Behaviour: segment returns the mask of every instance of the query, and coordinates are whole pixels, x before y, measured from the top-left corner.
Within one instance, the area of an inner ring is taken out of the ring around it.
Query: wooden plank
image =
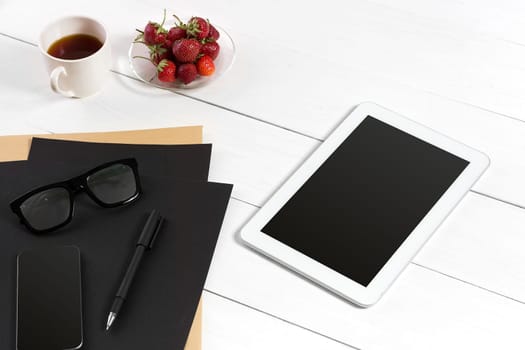
[[[265,2],[237,3],[234,10],[225,15],[222,8],[207,1],[197,4],[186,0],[177,4],[181,12],[200,12],[231,29],[239,48],[238,60],[226,81],[217,82],[212,88],[188,93],[200,96],[212,96],[215,103],[237,109],[234,105],[243,106],[242,110],[250,114],[246,107],[263,108],[277,117],[282,115],[281,109],[287,105],[306,119],[319,117],[318,112],[335,101],[325,99],[329,93],[339,94],[336,90],[345,90],[345,83],[352,81],[354,71],[361,72],[476,105],[521,119],[525,106],[520,92],[525,89],[525,46],[484,36],[437,19],[417,17],[407,12],[361,0],[352,0],[342,3],[336,0],[324,1],[323,6],[295,1],[281,3],[277,12]],[[165,4],[159,0],[146,3],[129,2],[126,19],[113,16],[120,5],[100,1],[80,6],[77,10],[105,21],[115,41],[114,50],[119,56],[114,69],[130,72],[127,62],[127,45],[134,35],[133,26],[142,26],[150,19],[160,19]],[[36,15],[28,14],[25,4],[10,0],[2,7],[7,19],[0,24],[0,31],[35,42],[38,34],[33,28],[40,28],[50,19],[70,12],[63,0],[55,0],[52,5],[35,3],[33,7]],[[287,35],[282,33],[294,33],[306,23],[315,23],[316,30],[309,30],[306,35]],[[26,17],[35,24],[30,27],[16,25],[17,18]],[[277,26],[266,26],[268,18],[281,25]],[[291,16],[299,6],[302,16]],[[238,94],[230,94],[235,85],[243,89],[234,89]]]
[[[265,257],[242,247],[238,240],[237,231],[257,209],[235,200],[230,205],[206,285],[207,288],[303,326],[364,349],[488,349],[492,348],[519,349],[525,346],[519,322],[525,310],[525,305],[462,282],[414,265],[409,265],[379,303],[367,309],[357,308]],[[443,226],[437,234],[442,235],[448,234],[449,229]],[[485,256],[479,263],[485,269],[487,260]],[[469,251],[464,251],[464,258],[469,259]],[[428,249],[433,249],[434,243]]]
[[[419,264],[466,281],[519,301],[525,304],[525,269],[523,265],[525,258],[523,227],[525,226],[525,210],[475,194],[471,193],[458,206],[417,256],[414,261]]]
[[[415,0],[402,0],[393,2],[386,0],[372,0],[372,2],[397,10],[406,12],[419,19],[436,22],[440,22],[447,26],[452,30],[460,30],[497,39],[501,39],[518,44],[525,44],[525,38],[521,34],[525,30],[522,15],[525,11],[525,4],[519,0],[491,1],[468,0],[462,1],[450,1],[430,0],[423,2]]]
[[[248,89],[271,89],[269,97],[278,99],[281,95],[279,106],[284,103],[284,96],[292,99],[288,103],[295,107],[299,115],[309,115],[317,110],[307,104],[308,108],[300,109],[300,100],[320,102],[316,107],[321,108],[326,104],[324,92],[339,94],[337,90],[345,91],[345,83],[352,82],[355,74],[365,72],[369,75],[472,104],[518,118],[523,118],[524,105],[520,92],[524,90],[525,46],[475,33],[468,29],[450,25],[446,20],[420,17],[395,9],[395,4],[390,7],[381,6],[369,1],[355,0],[342,3],[334,0],[323,2],[322,8],[314,3],[305,4],[294,2],[281,3],[278,13],[265,4],[243,4],[237,9],[244,14],[257,13],[256,19],[248,15],[232,17],[230,27],[239,29],[242,53],[247,56],[249,66],[259,61],[258,57],[264,57],[264,67],[254,74],[252,69],[244,71],[240,76],[254,76]],[[281,33],[292,32],[303,23],[315,23],[316,30],[308,31],[308,35],[285,35]],[[268,29],[262,24],[266,17],[284,25]],[[299,6],[301,6],[301,16],[289,16]],[[343,77],[343,84],[332,84],[337,77]],[[302,84],[290,90],[289,81]],[[281,57],[287,57],[287,61],[294,64],[282,64]],[[502,16],[500,21],[508,21],[508,17]],[[451,1],[444,1],[442,5],[446,6]],[[323,67],[318,72],[314,67]]]
[[[352,348],[283,321],[230,301],[208,292],[204,292],[203,296],[205,307],[203,322],[203,349],[254,350],[280,349],[329,350],[353,349]]]

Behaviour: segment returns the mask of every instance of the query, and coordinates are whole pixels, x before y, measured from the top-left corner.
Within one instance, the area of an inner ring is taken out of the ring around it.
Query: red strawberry
[[[197,62],[197,69],[198,73],[202,76],[208,76],[212,75],[215,71],[215,66],[213,62],[213,60],[210,56],[204,55]]]
[[[201,40],[207,37],[209,33],[209,29],[210,29],[208,21],[200,17],[193,17],[188,21],[186,32],[191,36],[195,37],[199,40]]]
[[[188,84],[194,80],[197,76],[197,69],[194,63],[184,63],[179,66],[177,70],[177,75],[178,79],[182,81],[184,84]]]
[[[171,41],[168,37],[163,44],[160,46],[164,49],[165,49],[170,52],[170,55],[172,50],[173,41]]]
[[[156,40],[158,24],[151,22],[149,22],[146,26],[143,33],[144,42],[148,45],[154,45]]]
[[[218,55],[220,50],[220,46],[216,42],[212,41],[214,42],[208,42],[203,44],[200,51],[203,55],[207,55],[211,57],[214,61]]]
[[[168,39],[166,39],[165,43],[161,45],[161,48],[166,51],[167,55],[167,56],[170,60],[174,60],[173,54],[172,52],[172,48],[173,42]]]
[[[166,39],[162,45],[157,45],[147,46],[149,50],[149,55],[152,62],[156,65],[161,61],[165,59],[173,60],[171,47],[171,43],[170,41]]]
[[[136,30],[140,33],[134,41],[141,41],[143,40],[146,45],[150,45],[161,44],[165,42],[166,36],[166,31],[163,27],[166,17],[166,12],[164,9],[164,15],[163,20],[161,24],[156,23],[151,21],[145,26],[144,31]]]
[[[154,40],[156,45],[163,45],[165,42],[167,38],[167,36],[165,32],[159,31],[156,36]],[[158,29],[161,30],[163,29]]]
[[[220,35],[219,31],[210,23],[209,26],[209,32],[207,37],[212,39],[216,41],[217,40],[219,39]]]
[[[157,65],[162,61],[170,58],[170,55],[168,51],[158,50],[156,51],[151,51],[150,54],[150,58],[153,64]]]
[[[179,39],[185,38],[186,36],[186,30],[179,26],[177,26],[169,29],[168,34],[168,39],[174,42]]]
[[[176,77],[176,65],[171,61],[166,59],[162,59],[157,66],[157,75],[159,80],[163,82],[174,82]]]
[[[197,40],[193,39],[181,39],[176,41],[175,41],[172,47],[172,51],[175,58],[179,61],[184,63],[193,62],[197,57],[200,51],[201,44]]]

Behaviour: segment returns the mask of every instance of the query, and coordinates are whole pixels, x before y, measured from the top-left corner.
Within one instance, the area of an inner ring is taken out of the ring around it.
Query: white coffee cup
[[[80,98],[92,95],[100,91],[110,74],[111,62],[111,49],[106,31],[103,25],[91,18],[80,16],[69,16],[57,20],[47,25],[41,33],[39,40],[39,47],[45,61],[50,77],[51,88],[56,92],[68,97],[76,97]],[[86,34],[96,37],[103,45],[98,51],[86,57],[78,59],[63,59],[52,56],[48,52],[51,45],[58,40],[62,38],[74,34]]]

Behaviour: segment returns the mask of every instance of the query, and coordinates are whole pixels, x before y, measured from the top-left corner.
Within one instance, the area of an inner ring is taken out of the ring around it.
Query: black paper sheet
[[[181,178],[195,180],[207,180],[211,153],[211,144],[173,145],[142,145],[97,143],[33,138],[28,160],[52,161],[54,160],[67,161],[84,160],[102,163],[122,158],[135,157],[139,163],[141,174],[148,175],[171,175]]]
[[[73,142],[66,147],[55,151],[54,159],[62,158],[67,161],[51,161],[47,159],[0,163],[0,285],[0,349],[15,349],[16,275],[16,257],[19,252],[32,247],[55,245],[77,245],[81,252],[82,268],[84,327],[84,349],[183,349],[197,308],[232,188],[232,185],[182,180],[180,174],[186,174],[188,178],[205,178],[201,167],[197,166],[189,173],[178,171],[183,168],[187,171],[198,157],[185,162],[172,155],[160,156],[158,146],[135,147],[137,152],[131,154],[118,145],[111,145],[106,149],[81,151],[71,144],[86,144]],[[19,195],[37,186],[73,177],[103,162],[135,155],[138,159],[144,193],[139,200],[125,207],[110,209],[98,207],[83,193],[77,197],[75,214],[71,223],[54,233],[39,235],[30,234],[10,210],[8,203]],[[151,253],[146,255],[121,313],[109,333],[105,333],[105,322],[115,293],[132,254],[141,229],[149,212],[155,208],[167,219]],[[162,169],[171,176],[150,176],[141,174],[156,174]],[[151,152],[139,151],[149,147]],[[194,150],[187,153],[200,154]]]

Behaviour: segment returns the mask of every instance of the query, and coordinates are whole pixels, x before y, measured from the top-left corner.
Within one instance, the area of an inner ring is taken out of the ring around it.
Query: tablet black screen
[[[368,116],[362,122],[263,228],[263,232],[355,281],[366,287],[411,232],[467,166],[469,162],[372,117]]]

